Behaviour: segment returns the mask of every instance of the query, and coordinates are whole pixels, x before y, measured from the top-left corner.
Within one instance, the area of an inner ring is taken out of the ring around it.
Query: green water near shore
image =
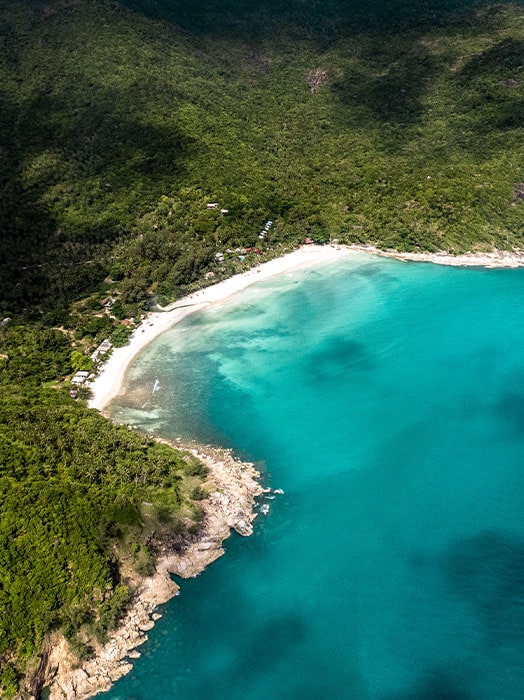
[[[112,416],[171,438],[179,436],[229,446],[261,466],[266,484],[286,490],[270,502],[270,514],[259,517],[250,539],[233,538],[227,542],[227,554],[196,579],[183,582],[181,595],[168,603],[133,671],[104,696],[109,700],[302,698],[521,700],[524,689],[524,270],[457,269],[356,255],[340,263],[284,275],[245,290],[228,303],[194,315],[159,338],[139,357],[128,376],[127,393],[111,405]]]

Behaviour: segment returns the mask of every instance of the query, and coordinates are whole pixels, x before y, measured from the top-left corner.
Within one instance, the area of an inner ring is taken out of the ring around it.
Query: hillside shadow
[[[524,126],[524,100],[521,87],[522,82],[521,71],[524,60],[524,41],[512,38],[508,38],[498,43],[467,62],[456,76],[461,89],[463,98],[460,112],[471,114],[475,133],[493,137],[493,133]]]
[[[28,303],[28,299],[36,294],[46,283],[40,267],[36,264],[40,254],[48,246],[55,224],[48,210],[30,193],[25,192],[19,173],[19,158],[13,143],[13,126],[16,122],[18,114],[16,106],[14,106],[3,91],[0,95],[0,196],[1,200],[0,215],[1,246],[0,251],[0,312],[7,313],[19,310]]]
[[[122,4],[134,12],[171,25],[177,29],[190,34],[195,45],[206,43],[212,49],[212,42],[218,40],[245,44],[252,47],[274,43],[305,42],[320,54],[356,35],[369,37],[369,52],[363,56],[359,66],[339,71],[343,74],[331,83],[337,117],[342,122],[381,128],[384,124],[408,126],[417,124],[424,115],[423,98],[432,81],[442,69],[439,60],[420,44],[415,50],[405,50],[412,43],[408,40],[405,46],[399,45],[408,34],[432,31],[442,27],[447,35],[466,31],[481,31],[484,24],[493,20],[479,15],[475,11],[488,3],[483,0],[450,0],[436,4],[426,0],[369,0],[362,2],[355,0],[295,0],[285,3],[280,0],[268,0],[262,3],[246,3],[239,0],[208,0],[194,5],[177,0],[121,0]]]
[[[100,175],[114,176],[114,181],[107,186],[131,186],[146,179],[160,180],[167,176],[181,176],[185,170],[185,161],[191,151],[194,141],[188,137],[173,123],[161,127],[141,120],[139,108],[130,109],[127,95],[109,91],[98,91],[94,100],[81,105],[67,104],[67,99],[54,99],[48,94],[40,95],[20,109],[17,117],[19,134],[23,152],[21,156],[33,155],[50,148],[58,148],[75,169],[75,176],[81,179]],[[65,113],[68,119],[57,119],[57,115]],[[34,129],[35,120],[39,123],[38,133]],[[31,137],[30,141],[23,138],[28,132]]]
[[[488,4],[486,0],[470,0],[466,2],[455,0],[433,3],[428,0],[369,0],[362,2],[358,0],[293,0],[286,2],[279,0],[268,0],[258,3],[247,3],[242,0],[207,0],[193,4],[178,0],[121,0],[122,4],[131,10],[152,19],[169,22],[192,34],[217,36],[240,40],[265,38],[277,32],[292,30],[295,37],[299,34],[323,43],[364,30],[391,32],[414,29],[427,30],[447,23],[450,19],[457,28],[470,22],[471,9]]]
[[[180,182],[186,170],[186,160],[193,153],[194,143],[173,122],[161,127],[142,120],[138,109],[130,111],[127,96],[116,92],[98,92],[92,99],[81,104],[67,104],[67,95],[40,94],[20,105],[14,104],[4,95],[0,97],[0,123],[5,126],[0,144],[2,165],[1,195],[2,253],[0,257],[0,309],[24,313],[35,307],[66,307],[69,301],[104,278],[106,272],[103,261],[110,243],[127,229],[140,210],[156,202],[157,193],[163,184]],[[58,229],[54,207],[68,212]]]
[[[347,118],[351,107],[352,119],[361,124],[372,124],[379,126],[388,123],[395,125],[410,126],[419,121],[424,113],[423,98],[430,86],[433,78],[438,75],[441,68],[438,60],[422,47],[416,51],[399,56],[397,60],[379,53],[368,58],[366,62],[366,72],[360,67],[349,69],[344,77],[333,83],[332,90],[342,109],[342,118]]]

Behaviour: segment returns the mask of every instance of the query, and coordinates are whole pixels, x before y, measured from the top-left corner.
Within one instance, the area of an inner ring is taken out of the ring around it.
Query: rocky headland
[[[211,563],[224,554],[223,542],[234,531],[243,536],[251,535],[253,528],[255,497],[264,493],[259,481],[260,475],[252,463],[241,462],[228,450],[208,446],[184,445],[176,443],[175,447],[189,451],[210,469],[206,485],[209,497],[200,502],[205,511],[202,528],[198,536],[181,551],[170,551],[169,542],[165,543],[157,559],[155,575],[137,581],[137,591],[125,618],[106,644],[95,647],[93,659],[82,663],[70,653],[66,639],[58,638],[49,641],[38,672],[50,692],[50,700],[83,700],[109,689],[114,682],[131,670],[132,660],[141,656],[137,648],[147,640],[147,634],[161,616],[156,609],[177,594],[179,587],[171,578],[171,573],[186,579],[198,575]],[[24,698],[36,697],[29,686]]]
[[[93,659],[81,663],[71,652],[65,639],[56,635],[45,642],[39,665],[28,681],[25,692],[18,699],[31,700],[38,697],[38,688],[49,687],[49,700],[83,700],[109,689],[114,682],[131,670],[133,660],[141,656],[137,648],[147,640],[147,633],[161,616],[156,609],[177,594],[179,587],[171,578],[171,573],[186,579],[198,575],[211,563],[224,554],[223,543],[233,530],[243,536],[251,535],[255,516],[254,499],[263,492],[254,464],[239,462],[229,450],[207,446],[185,445],[177,442],[174,447],[187,450],[207,465],[209,472],[207,484],[208,498],[200,502],[205,512],[203,524],[198,536],[189,540],[182,550],[172,547],[168,539],[157,548],[156,568],[154,576],[132,580],[136,592],[124,620],[105,645],[95,645]],[[404,261],[428,262],[456,266],[517,267],[524,265],[524,251],[509,252],[494,250],[484,253],[475,252],[456,256],[442,251],[435,253],[403,253],[393,250],[381,250],[369,245],[340,245],[334,240],[330,246],[307,246],[282,258],[209,288],[193,297],[180,301],[167,313],[149,315],[147,323],[126,348],[119,348],[105,365],[93,386],[93,396],[89,404],[101,411],[119,390],[126,370],[134,356],[155,337],[190,313],[208,304],[223,300],[245,286],[280,273],[316,263],[332,261],[352,252],[392,257]]]

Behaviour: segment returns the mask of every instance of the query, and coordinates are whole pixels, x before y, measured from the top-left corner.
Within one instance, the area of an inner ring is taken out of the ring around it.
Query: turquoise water
[[[129,375],[126,394],[112,403],[113,416],[169,437],[183,436],[234,447],[239,455],[259,462],[267,484],[286,492],[272,501],[268,516],[259,516],[253,537],[228,539],[226,555],[198,578],[183,582],[181,594],[168,604],[132,672],[103,697],[113,700],[256,700],[261,699],[522,700],[524,688],[524,270],[455,269],[425,264],[409,264],[357,254],[339,263],[284,275],[246,290],[225,305],[194,315],[155,341],[139,358]]]

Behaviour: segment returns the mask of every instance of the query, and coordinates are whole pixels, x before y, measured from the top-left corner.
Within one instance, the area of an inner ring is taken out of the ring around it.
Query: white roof
[[[74,385],[75,384],[79,385],[85,383],[90,373],[89,371],[79,371],[77,372],[76,372],[71,381]]]

